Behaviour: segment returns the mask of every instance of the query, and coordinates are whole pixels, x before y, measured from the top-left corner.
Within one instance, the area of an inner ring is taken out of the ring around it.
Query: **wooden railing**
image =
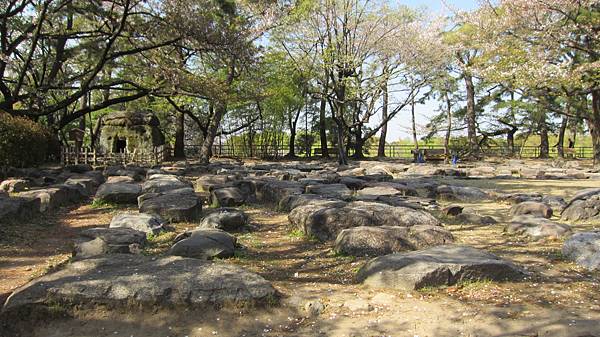
[[[88,164],[96,166],[119,165],[131,165],[150,166],[158,164],[171,159],[171,152],[170,148],[163,146],[154,147],[152,153],[135,152],[107,153],[102,153],[94,149],[86,147],[82,148],[68,147],[63,147],[61,151],[61,161],[64,165],[81,164]]]
[[[173,159],[172,150],[167,146],[154,147],[152,153],[125,152],[121,153],[101,153],[94,149],[86,148],[77,149],[73,147],[63,148],[61,154],[61,160],[63,164],[116,165],[115,164],[152,166]],[[235,146],[227,144],[217,145],[212,146],[213,157],[249,158],[268,159],[266,160],[283,159],[290,149],[286,144],[280,145],[257,145],[250,148],[246,146]],[[540,157],[540,148],[536,146],[515,147],[514,153],[505,147],[497,146],[492,146],[481,149],[483,156],[496,157],[535,158]],[[404,145],[393,144],[385,146],[385,155],[389,158],[413,159],[414,145]],[[574,148],[565,148],[565,158],[593,158],[593,147],[576,147]],[[314,147],[308,151],[297,148],[297,156],[306,158],[311,157],[319,158],[322,152],[320,147]],[[186,158],[190,160],[200,158],[200,146],[185,146]],[[363,148],[365,157],[377,157],[377,146]],[[420,145],[419,149],[432,150],[444,150],[442,145]],[[558,158],[557,148],[549,148],[549,158]],[[331,146],[328,150],[331,157],[337,156],[337,149]],[[353,151],[350,147],[347,154],[352,155]]]

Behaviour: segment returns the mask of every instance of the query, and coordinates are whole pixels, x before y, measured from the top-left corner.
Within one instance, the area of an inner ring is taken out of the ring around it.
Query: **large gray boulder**
[[[27,189],[30,185],[29,181],[22,179],[14,178],[10,178],[5,180],[0,183],[0,190],[10,193],[14,193],[21,192]]]
[[[439,226],[419,225],[409,227],[390,226],[370,227],[362,226],[342,230],[337,237],[335,244],[335,250],[340,253],[353,256],[378,256],[405,251],[410,251],[440,245],[450,244],[454,242],[452,234],[447,230]]]
[[[92,228],[80,232],[80,238],[76,240],[75,248],[73,254],[78,258],[87,258],[99,255],[123,253],[139,253],[147,241],[146,237],[146,233],[129,228]]]
[[[149,193],[139,196],[138,200],[138,204],[140,212],[158,215],[167,221],[172,222],[192,221],[200,218],[201,214],[201,201],[192,188],[184,188],[160,193]]]
[[[328,198],[335,198],[343,200],[348,200],[352,198],[352,191],[346,185],[342,184],[319,184],[315,185],[310,185],[306,186],[305,191],[306,193],[319,195]]]
[[[14,221],[14,220],[29,219],[33,216],[39,214],[40,210],[40,200],[36,198],[9,197],[6,193],[0,193],[0,223],[4,223]]]
[[[64,182],[64,185],[71,186],[76,189],[79,190],[80,194],[84,195],[85,197],[89,197],[95,194],[96,188],[100,185],[96,179],[89,177],[71,177]]]
[[[231,181],[231,177],[227,175],[205,175],[196,179],[194,183],[196,190],[204,192],[211,192],[214,188],[223,187],[230,181]]]
[[[245,196],[239,188],[235,187],[224,187],[220,188],[216,188],[211,191],[210,197],[210,201],[212,205],[219,207],[226,207],[239,206],[244,204],[246,200]]]
[[[440,225],[439,221],[427,212],[406,207],[395,207],[384,204],[371,202],[355,202],[344,204],[330,202],[328,203],[319,203],[298,207],[292,210],[288,217],[291,223],[306,234],[317,238],[322,241],[335,239],[341,230],[348,228],[363,226],[401,226],[408,227],[416,225],[427,225],[436,226]]]
[[[149,176],[147,180],[142,184],[142,193],[159,193],[189,187],[193,187],[192,183],[182,180],[175,175],[159,174],[154,174]]]
[[[198,308],[221,307],[225,305],[257,305],[270,303],[279,295],[267,280],[236,265],[172,256],[159,258],[140,255],[125,255],[119,254],[74,262],[59,271],[39,278],[16,290],[7,300],[3,309],[3,315],[23,315],[38,309],[43,310],[60,305],[66,308],[79,305],[104,305],[123,308]]]
[[[561,219],[564,221],[579,222],[577,221],[587,222],[600,220],[600,189],[587,189],[576,194],[566,207],[562,213]]]
[[[584,232],[576,233],[565,241],[563,245],[562,252],[564,256],[581,266],[591,271],[596,270],[600,270],[600,231],[592,231],[588,232]]]
[[[175,239],[175,243],[170,249],[169,254],[179,256],[208,260],[216,258],[226,258],[234,256],[236,240],[234,236],[224,231],[217,229],[200,229],[192,231],[186,232],[180,235]]]
[[[217,210],[203,218],[198,228],[211,229],[221,229],[227,231],[232,231],[239,230],[248,225],[248,217],[243,211],[235,209],[229,208],[222,208]]]
[[[358,281],[367,285],[375,287],[414,290],[426,287],[433,287],[451,285],[461,282],[472,281],[491,280],[495,281],[520,279],[523,275],[523,271],[512,263],[488,252],[465,246],[446,245],[433,247],[423,250],[404,253],[397,253],[379,257],[371,260],[360,269],[357,275]]]
[[[347,204],[345,202],[337,199],[327,198],[319,195],[313,194],[294,194],[286,197],[281,200],[278,205],[278,210],[280,211],[289,212],[297,207],[304,206],[310,204],[316,204],[324,202],[328,203],[333,202],[337,204],[343,206]]]
[[[141,186],[136,183],[110,183],[108,182],[101,185],[96,192],[95,199],[101,201],[119,204],[135,204],[142,191]]]
[[[374,200],[382,196],[394,196],[398,195],[405,196],[416,196],[418,192],[404,185],[396,183],[381,183],[376,186],[368,187],[358,191],[357,192],[358,195],[364,198],[366,197],[370,197]]]
[[[520,215],[512,218],[509,224],[505,227],[505,231],[510,234],[516,234],[528,236],[530,238],[536,240],[547,238],[559,238],[571,234],[572,231],[569,225],[558,223],[542,217],[538,217],[530,215]]]
[[[277,205],[281,200],[289,196],[303,194],[304,190],[303,185],[297,182],[292,181],[272,180],[265,180],[261,182],[257,182],[257,186],[256,195],[258,201],[264,203],[269,204],[273,204]]]
[[[47,188],[39,189],[19,193],[18,196],[24,198],[32,200],[35,199],[39,200],[40,207],[39,212],[45,212],[51,210],[57,209],[57,208],[81,201],[85,198],[81,187],[79,187],[72,185],[55,185]]]
[[[128,228],[143,232],[149,234],[158,234],[163,230],[164,220],[157,216],[152,214],[138,213],[119,213],[113,217],[110,223],[109,228]]]
[[[552,217],[553,212],[551,207],[546,204],[541,202],[529,201],[525,201],[512,206],[509,212],[509,216],[529,215],[548,219]]]
[[[492,197],[489,193],[481,189],[474,187],[457,186],[447,185],[442,185],[437,187],[436,191],[438,198],[445,200],[470,202],[477,201],[488,200]]]

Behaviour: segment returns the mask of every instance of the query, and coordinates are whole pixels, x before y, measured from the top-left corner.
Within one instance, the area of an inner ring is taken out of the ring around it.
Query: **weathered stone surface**
[[[163,230],[164,220],[159,217],[155,215],[142,213],[120,213],[113,217],[109,226],[111,228],[128,228],[147,233],[157,234]]]
[[[267,180],[257,184],[256,196],[258,201],[264,203],[278,204],[281,200],[289,196],[303,194],[304,188],[300,183],[291,181]]]
[[[107,183],[101,184],[96,193],[95,199],[107,202],[121,204],[135,204],[142,191],[141,190],[141,186],[139,184],[131,183]]]
[[[549,219],[553,213],[552,209],[544,203],[532,201],[526,201],[517,204],[511,207],[509,214],[511,216],[526,215],[530,215],[536,217],[540,217]]]
[[[278,210],[288,212],[292,210],[297,207],[304,206],[310,204],[317,204],[323,202],[334,202],[342,206],[343,206],[347,203],[337,199],[326,198],[322,196],[314,194],[294,194],[286,197],[281,200],[278,205]]]
[[[30,186],[29,181],[22,179],[12,178],[10,178],[5,180],[0,183],[0,190],[5,191],[9,193],[14,193],[21,192],[25,190]]]
[[[65,166],[65,170],[75,173],[85,173],[93,170],[93,167],[89,164],[75,164],[73,165],[69,165]]]
[[[536,240],[546,238],[559,238],[567,235],[571,233],[571,227],[565,224],[557,223],[542,217],[538,217],[530,215],[520,215],[512,218],[510,223],[505,227],[505,231],[511,234],[525,235]]]
[[[489,216],[482,216],[478,214],[472,213],[460,213],[453,219],[456,221],[460,223],[466,224],[485,225],[495,224],[498,222],[493,217]]]
[[[600,220],[600,189],[589,189],[577,193],[567,206],[562,213],[561,220],[574,222],[581,221],[596,221]]]
[[[588,232],[584,232],[576,233],[565,241],[562,250],[562,254],[579,265],[591,271],[596,270],[600,270],[600,231],[592,231]]]
[[[343,229],[361,226],[403,226],[408,227],[416,225],[429,225],[436,226],[440,224],[433,216],[426,212],[405,207],[395,207],[379,203],[367,202],[353,202],[341,207],[341,204],[311,204],[295,208],[288,216],[291,223],[308,235],[313,236],[323,241],[334,239],[339,233]]]
[[[436,191],[438,197],[444,200],[452,200],[469,202],[486,200],[490,200],[490,194],[483,190],[475,187],[454,186],[448,185],[443,185],[438,187]]]
[[[198,228],[215,229],[221,229],[227,231],[232,231],[239,230],[248,225],[248,217],[243,211],[235,209],[229,208],[222,208],[217,210],[203,218]]]
[[[40,200],[36,198],[30,198],[10,197],[4,192],[0,194],[0,222],[10,222],[14,220],[26,219],[34,215],[40,214]]]
[[[316,185],[309,185],[305,187],[305,192],[309,194],[315,194],[330,198],[336,198],[344,200],[349,200],[352,196],[352,192],[346,185],[342,184],[320,184]]]
[[[77,258],[87,258],[104,254],[133,253],[139,253],[141,248],[146,244],[146,233],[129,228],[91,228],[81,232],[80,237],[76,242],[74,254]]]
[[[176,243],[170,249],[169,254],[173,255],[207,260],[217,258],[226,258],[234,256],[236,240],[234,236],[224,231],[217,229],[200,229],[192,231],[186,232],[179,236],[175,239]]]
[[[125,255],[121,254],[79,261],[70,264],[60,271],[38,278],[14,292],[7,300],[3,309],[4,314],[53,306],[59,303],[65,305],[86,305],[101,304],[119,307],[153,307],[170,308],[174,307],[199,308],[232,304],[264,304],[279,295],[267,280],[236,265],[173,256],[160,258],[137,255]]]
[[[103,117],[103,125],[98,144],[100,149],[105,153],[109,153],[126,151],[130,153],[141,153],[152,154],[155,147],[165,144],[164,136],[161,132],[159,119],[150,111],[114,111]]]
[[[441,210],[444,215],[451,216],[456,216],[462,213],[464,207],[457,205],[452,204],[445,207]]]
[[[194,187],[190,182],[183,181],[174,175],[160,174],[155,174],[150,176],[142,185],[142,193],[157,193],[166,192],[172,190],[189,187]]]
[[[335,244],[335,250],[346,255],[359,256],[376,256],[385,255],[398,252],[415,250],[433,246],[453,243],[454,239],[451,233],[440,226],[417,225],[410,227],[389,226],[371,227],[361,226],[342,230],[338,235]]]
[[[43,213],[47,211],[56,209],[63,206],[83,200],[85,196],[83,194],[82,188],[72,185],[55,185],[51,187],[23,192],[19,193],[19,196],[30,200],[35,199],[39,200],[40,207],[39,211]]]
[[[567,206],[567,202],[562,197],[554,196],[544,196],[540,201],[552,208],[554,214],[561,214]]]
[[[239,188],[235,187],[225,187],[221,188],[216,188],[212,190],[210,196],[210,200],[211,204],[220,207],[224,207],[239,206],[244,204],[246,200],[245,196]]]
[[[65,181],[64,185],[70,185],[79,190],[81,194],[87,197],[94,195],[94,193],[99,184],[94,178],[84,177],[71,177]]]
[[[357,191],[357,195],[364,197],[371,196],[374,200],[381,196],[390,196],[394,195],[411,196],[416,196],[417,192],[411,189],[406,186],[401,184],[388,182],[389,183],[379,183],[377,186],[367,187],[361,190]]]
[[[142,168],[134,167],[130,167],[126,168],[122,166],[107,166],[104,171],[104,175],[108,177],[115,176],[129,177],[137,181],[141,181],[145,175],[145,170]]]
[[[365,180],[349,176],[343,176],[339,178],[339,183],[345,185],[349,188],[353,190],[359,190],[363,188],[368,184]]]
[[[412,252],[391,254],[373,259],[360,269],[357,275],[358,281],[370,286],[386,288],[393,288],[409,290],[455,284],[459,282],[469,281],[488,280],[498,281],[520,279],[523,275],[523,271],[512,263],[488,252],[465,246],[445,245]]]
[[[499,201],[506,202],[512,204],[517,204],[528,201],[534,201],[538,202],[542,201],[543,196],[539,193],[502,193],[497,195],[496,199]]]
[[[159,215],[164,219],[170,222],[191,221],[198,219],[201,215],[201,203],[200,199],[194,192],[193,188],[181,188],[183,189],[172,190],[162,193],[149,193],[141,195],[138,199],[139,212]]]
[[[137,182],[134,180],[134,178],[127,176],[110,176],[106,179],[106,183],[133,183]]]

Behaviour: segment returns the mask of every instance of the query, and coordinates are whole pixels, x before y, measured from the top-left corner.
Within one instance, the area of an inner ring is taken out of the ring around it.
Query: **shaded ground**
[[[251,215],[252,225],[249,232],[236,234],[244,247],[232,261],[260,274],[272,282],[283,295],[286,306],[260,310],[226,310],[218,312],[125,312],[102,310],[75,312],[73,318],[49,322],[37,328],[37,336],[351,336],[600,336],[600,273],[589,273],[564,260],[560,253],[562,241],[530,242],[518,237],[503,235],[502,224],[487,226],[463,225],[447,225],[459,242],[488,250],[517,262],[529,271],[530,275],[523,282],[503,283],[480,282],[450,287],[412,292],[365,288],[354,283],[353,276],[365,260],[351,257],[338,256],[331,251],[332,244],[311,241],[289,227],[286,214],[278,213],[263,207],[249,207],[244,210]],[[54,216],[13,231],[20,234],[1,235],[0,265],[1,291],[5,293],[64,260],[68,259],[71,238],[82,228],[108,224],[114,210],[107,208],[99,209],[83,206],[62,211]],[[600,181],[530,180],[459,180],[461,184],[515,192],[532,191],[566,197],[585,187],[600,187]],[[510,205],[483,203],[465,205],[473,211],[503,220]],[[146,254],[160,254],[167,249],[174,234],[154,238]],[[302,308],[306,302],[322,302],[326,307],[319,316],[310,317]],[[195,225],[185,223],[175,226],[178,233]],[[593,225],[574,225],[574,231],[592,229]],[[37,239],[24,239],[34,233]],[[4,242],[7,236],[15,239]]]

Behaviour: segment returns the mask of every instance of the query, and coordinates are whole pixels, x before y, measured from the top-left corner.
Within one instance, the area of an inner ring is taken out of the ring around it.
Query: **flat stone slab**
[[[450,244],[454,242],[454,237],[449,231],[439,226],[418,225],[410,227],[389,226],[373,227],[367,227],[363,226],[342,230],[337,237],[335,244],[335,250],[340,253],[353,256],[380,256],[399,252],[416,250],[438,245]]]
[[[201,201],[192,188],[183,188],[160,193],[149,193],[141,195],[138,199],[138,204],[140,212],[158,215],[164,219],[171,222],[192,221],[201,217]]]
[[[349,200],[352,196],[352,191],[344,184],[317,184],[315,185],[310,185],[306,186],[305,191],[307,193],[320,195],[327,198],[336,198],[344,200]]]
[[[510,234],[516,234],[528,236],[530,238],[536,240],[547,238],[558,238],[563,237],[572,233],[572,229],[569,225],[558,223],[542,217],[538,217],[530,215],[520,215],[512,218],[510,223],[505,227],[505,231]]]
[[[129,228],[104,228],[100,227],[87,229],[81,232],[79,237],[76,241],[75,247],[73,255],[79,258],[87,258],[99,255],[122,253],[139,253],[147,241],[146,237],[146,233]]]
[[[177,176],[173,175],[159,174],[154,174],[149,176],[147,180],[142,184],[142,193],[160,193],[187,187],[193,187],[192,183],[180,180]]]
[[[78,261],[70,264],[60,271],[39,278],[16,290],[7,300],[3,309],[4,315],[11,311],[21,313],[25,310],[38,307],[47,308],[59,303],[63,305],[93,305],[100,304],[118,307],[183,307],[187,308],[229,305],[262,304],[275,298],[279,295],[269,282],[257,275],[235,265],[173,256],[160,258],[138,255],[128,255],[119,254]]]
[[[342,203],[328,202],[319,202],[298,207],[291,211],[288,217],[291,223],[306,234],[317,238],[322,241],[335,239],[341,230],[361,226],[401,226],[408,227],[416,225],[429,225],[436,226],[440,225],[439,221],[427,212],[406,207],[396,207],[380,203],[359,201],[346,204]]]
[[[224,231],[217,229],[199,229],[192,231],[186,232],[178,236],[175,240],[176,243],[170,249],[169,254],[173,255],[193,258],[210,260],[216,258],[226,258],[234,256],[236,240],[234,236]]]
[[[600,221],[600,189],[587,189],[577,193],[565,208],[561,216],[561,220],[566,221],[578,222],[579,221]]]
[[[600,231],[592,231],[588,232],[584,232],[576,233],[565,241],[562,250],[562,254],[579,265],[591,271],[596,270],[600,270]]]
[[[531,201],[526,201],[513,205],[509,211],[509,216],[529,215],[537,217],[547,218],[548,219],[552,217],[553,211],[551,207],[546,204],[541,202]]]
[[[452,285],[460,282],[488,280],[497,281],[520,279],[524,274],[522,270],[514,264],[493,254],[467,246],[446,245],[413,252],[391,254],[373,259],[360,269],[357,275],[357,281],[370,286],[384,288],[392,288],[408,290],[414,290],[426,287],[434,287]]]
[[[474,187],[457,186],[447,185],[443,185],[436,188],[437,196],[441,199],[446,200],[457,201],[472,202],[486,200],[491,200],[491,195],[487,192],[481,189]]]
[[[109,226],[111,228],[129,228],[143,232],[148,233],[157,234],[163,230],[164,220],[157,216],[152,214],[140,213],[119,213],[113,217]]]
[[[242,229],[244,226],[248,225],[249,219],[247,215],[243,211],[231,208],[220,208],[203,218],[201,222],[198,226],[198,228],[213,229],[221,229],[227,231],[233,231]]]
[[[103,183],[98,189],[95,196],[95,199],[113,203],[122,204],[135,204],[139,195],[141,194],[142,190],[140,185],[135,183]]]

